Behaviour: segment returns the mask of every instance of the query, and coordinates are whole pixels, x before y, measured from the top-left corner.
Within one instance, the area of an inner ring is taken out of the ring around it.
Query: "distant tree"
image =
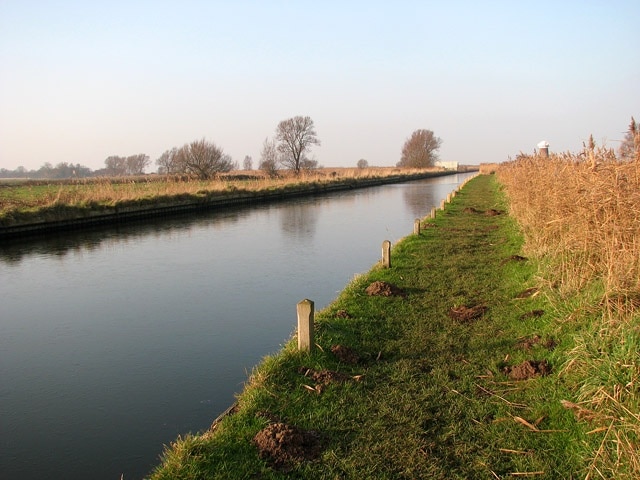
[[[619,148],[619,154],[620,158],[627,161],[631,161],[635,160],[640,161],[640,124],[635,121],[634,117],[631,117],[631,121],[629,125],[628,130]]]
[[[359,159],[357,163],[357,168],[362,169],[368,168],[368,161],[365,159]]]
[[[202,179],[207,179],[211,178],[217,174],[230,171],[234,168],[234,164],[230,156],[224,153],[222,149],[218,147],[213,143],[206,141],[204,138],[185,145],[180,149],[176,159],[180,167],[180,170],[186,173],[195,175]]]
[[[53,178],[53,167],[51,163],[46,161],[38,171],[38,177],[47,179],[49,178]]]
[[[126,165],[127,174],[132,175],[139,175],[143,174],[145,169],[150,163],[149,155],[143,154],[138,154],[126,157],[125,161]]]
[[[54,167],[53,172],[53,178],[57,178],[61,179],[66,178],[71,178],[76,176],[75,168],[73,164],[70,164],[66,162],[60,162]]]
[[[107,175],[115,176],[134,175],[139,175],[143,174],[145,169],[150,163],[149,157],[145,154],[138,154],[125,157],[121,156],[109,156],[105,161],[105,171]]]
[[[267,138],[263,141],[263,146],[261,152],[261,157],[259,167],[260,170],[265,172],[270,177],[276,177],[278,174],[278,167],[280,155],[279,154],[276,142]]]
[[[105,161],[105,170],[107,175],[116,176],[124,176],[127,172],[127,168],[126,157],[114,156],[109,156]]]
[[[301,168],[311,165],[314,161],[307,158],[306,154],[313,145],[320,145],[320,141],[315,130],[313,120],[308,116],[297,116],[280,122],[277,127],[276,132],[277,149],[280,154],[280,163],[286,168],[293,170],[296,174],[300,172]]]
[[[183,173],[185,172],[180,172],[180,168],[178,156],[179,156],[179,149],[175,147],[170,150],[165,151],[156,161],[156,165],[158,166],[158,173],[163,174]]]
[[[438,158],[437,151],[442,144],[442,140],[434,135],[433,131],[424,129],[413,131],[410,138],[406,140],[403,146],[401,159],[397,164],[398,167],[418,168],[425,168],[434,165]]]
[[[318,161],[316,160],[306,158],[302,158],[300,162],[300,170],[309,171],[314,170],[318,168]]]
[[[251,156],[247,155],[246,155],[243,162],[243,169],[246,170],[252,170],[253,166],[253,161]]]

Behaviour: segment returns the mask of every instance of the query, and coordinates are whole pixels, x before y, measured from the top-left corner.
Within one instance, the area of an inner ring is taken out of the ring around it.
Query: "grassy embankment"
[[[279,177],[271,178],[259,171],[245,172],[234,172],[207,181],[181,176],[166,176],[118,177],[98,179],[64,180],[30,180],[0,182],[0,226],[63,220],[99,214],[113,213],[115,209],[164,207],[178,204],[201,203],[237,196],[257,196],[278,191],[289,192],[293,190],[316,190],[339,184],[356,185],[360,182],[394,176],[402,176],[408,179],[413,176],[439,172],[441,169],[424,170],[391,168],[372,168],[363,169],[342,168],[317,170],[295,176],[283,171]]]
[[[538,277],[539,260],[520,257],[523,239],[514,218],[506,214],[508,204],[494,175],[474,178],[434,220],[426,220],[422,234],[409,236],[394,246],[390,270],[377,266],[355,279],[328,308],[316,315],[316,350],[312,355],[298,352],[295,341],[289,341],[277,355],[267,357],[253,372],[236,410],[202,434],[184,436],[168,447],[151,479],[242,478],[376,479],[421,478],[593,478],[604,449],[611,453],[611,429],[587,423],[578,404],[584,368],[573,368],[576,351],[591,331],[589,323],[578,318],[588,301],[593,315],[598,304],[592,295],[582,303],[555,297],[556,286]],[[369,295],[365,291],[377,281],[402,289],[391,296]],[[630,469],[618,466],[620,476]],[[616,476],[605,471],[605,478]]]

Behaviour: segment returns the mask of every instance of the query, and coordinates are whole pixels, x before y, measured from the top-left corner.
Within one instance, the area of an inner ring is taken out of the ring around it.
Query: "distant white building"
[[[435,164],[436,167],[440,167],[444,168],[448,170],[458,170],[458,162],[456,161],[436,161]]]
[[[545,140],[541,140],[537,145],[539,152],[540,155],[547,157],[549,156],[549,143]]]

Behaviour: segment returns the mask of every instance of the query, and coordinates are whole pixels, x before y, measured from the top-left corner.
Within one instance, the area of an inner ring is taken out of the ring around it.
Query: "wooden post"
[[[415,219],[414,224],[414,234],[419,235],[420,235],[420,229],[421,231],[420,224],[420,219]]]
[[[304,299],[297,304],[298,332],[298,349],[307,351],[311,353],[313,352],[314,342],[314,302],[308,299]]]
[[[445,201],[444,198],[441,202],[440,209],[443,210],[444,210],[445,206]]]
[[[385,240],[382,244],[382,263],[384,268],[391,268],[391,243],[389,240]]]
[[[432,207],[430,217],[431,219],[435,219],[436,217],[436,211],[437,211],[436,207]]]

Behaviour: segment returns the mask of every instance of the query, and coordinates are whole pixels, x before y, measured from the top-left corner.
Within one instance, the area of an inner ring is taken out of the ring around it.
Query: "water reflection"
[[[419,185],[408,184],[406,188],[403,189],[403,196],[407,209],[412,213],[415,218],[422,218],[429,214],[432,206],[438,206],[436,202],[440,202],[436,197],[437,190],[433,189],[426,190]]]
[[[58,232],[40,236],[3,240],[0,244],[0,261],[9,264],[19,263],[24,256],[39,255],[52,255],[62,257],[69,254],[96,250],[105,245],[134,242],[138,239],[150,236],[157,238],[178,238],[180,234],[198,226],[211,226],[220,229],[236,223],[247,215],[248,210],[252,207],[230,207],[224,211],[212,212],[199,212],[153,219],[148,219],[127,223],[90,228],[74,232]]]
[[[296,204],[282,211],[281,216],[281,226],[283,234],[293,239],[300,240],[310,239],[315,235],[317,220],[318,204],[326,203],[326,199],[318,202],[311,202],[307,200]]]
[[[3,305],[0,320],[0,473],[7,478],[117,479],[143,477],[156,462],[163,446],[178,435],[206,428],[233,400],[249,370],[265,355],[277,351],[294,330],[296,302],[311,297],[319,309],[328,304],[354,275],[367,270],[379,259],[380,243],[385,238],[394,241],[412,232],[414,218],[424,216],[463,178],[443,177],[432,180],[337,193],[275,204],[190,215],[5,245],[0,248],[0,296]]]

